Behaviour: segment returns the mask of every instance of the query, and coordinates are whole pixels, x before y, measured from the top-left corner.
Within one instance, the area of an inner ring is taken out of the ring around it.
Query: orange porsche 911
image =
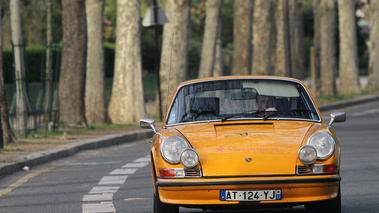
[[[153,119],[141,119],[140,124],[141,128],[152,128],[155,133],[152,142],[151,155],[152,175],[155,188],[154,197],[154,212],[179,212],[179,206],[191,208],[214,209],[277,208],[286,208],[298,205],[321,212],[341,212],[340,173],[340,145],[331,127],[334,122],[342,122],[346,120],[346,113],[332,113],[330,123],[324,124],[319,110],[306,85],[297,79],[268,76],[229,76],[192,80],[180,84],[175,91],[168,108],[162,127],[158,130]]]

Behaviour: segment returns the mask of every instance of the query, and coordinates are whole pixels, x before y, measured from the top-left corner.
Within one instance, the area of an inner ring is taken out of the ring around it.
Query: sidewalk
[[[19,151],[17,148],[14,152],[5,157],[3,156],[0,162],[0,177],[21,170],[26,166],[33,170],[33,166],[34,166],[54,160],[70,156],[78,152],[86,150],[97,149],[114,145],[128,143],[140,139],[147,139],[153,136],[153,130],[143,130],[136,127],[133,128],[125,127],[112,132],[112,130],[107,131],[111,133],[103,133],[107,135],[94,135],[90,136],[91,133],[75,136],[68,136],[69,138],[56,137],[52,139],[47,138],[34,141],[23,146],[22,150],[25,146],[25,150]],[[37,146],[42,144],[42,150],[38,151],[29,151],[35,149],[28,149],[28,146]],[[49,140],[54,142],[44,144],[43,140]],[[18,142],[22,144],[27,142]],[[1,152],[0,156],[4,154]]]
[[[55,139],[57,142],[50,144],[44,149],[37,152],[28,152],[27,150],[21,155],[15,155],[15,158],[3,160],[0,159],[0,177],[21,170],[26,166],[33,170],[33,166],[54,160],[70,156],[78,152],[85,150],[96,149],[119,144],[128,143],[138,139],[147,139],[153,136],[153,130],[143,130],[138,127],[125,127],[120,129],[117,131],[108,131],[106,134],[96,130],[97,134],[90,136],[87,133],[86,137],[74,137],[74,139],[66,138],[59,138],[60,140]],[[320,111],[336,111],[341,108],[361,104],[375,101],[379,101],[379,95],[368,95],[346,101],[336,102],[337,103],[323,105],[323,104],[318,105]],[[1,152],[0,156],[4,154]]]

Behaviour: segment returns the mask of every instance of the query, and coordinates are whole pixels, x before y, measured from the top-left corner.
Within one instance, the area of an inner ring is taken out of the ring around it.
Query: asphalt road
[[[132,143],[96,150],[82,152],[70,157],[52,162],[33,168],[29,171],[22,171],[0,178],[0,189],[7,192],[4,196],[0,198],[0,213],[25,212],[31,213],[58,212],[152,212],[153,198],[152,199],[153,188],[150,171],[149,154],[150,144],[145,140],[140,140]],[[334,123],[333,128],[342,146],[341,184],[342,188],[342,212],[378,212],[379,200],[379,143],[379,101],[339,110],[348,112],[347,123]],[[253,212],[310,212],[301,207],[297,207],[293,209],[280,210],[258,210]],[[202,212],[202,210],[180,208],[181,212]],[[329,111],[322,114],[326,123],[329,121]]]

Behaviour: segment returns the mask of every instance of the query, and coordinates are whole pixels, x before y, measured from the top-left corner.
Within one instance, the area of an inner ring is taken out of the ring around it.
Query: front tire
[[[167,204],[160,201],[158,187],[155,188],[154,197],[154,213],[179,213],[179,207],[177,205]]]

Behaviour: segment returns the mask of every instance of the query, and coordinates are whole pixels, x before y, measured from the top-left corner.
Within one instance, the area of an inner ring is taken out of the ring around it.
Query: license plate
[[[220,190],[220,200],[223,201],[255,201],[276,200],[281,200],[282,198],[282,191],[281,189],[278,189],[274,190],[266,190],[248,191],[244,191],[224,190]]]

